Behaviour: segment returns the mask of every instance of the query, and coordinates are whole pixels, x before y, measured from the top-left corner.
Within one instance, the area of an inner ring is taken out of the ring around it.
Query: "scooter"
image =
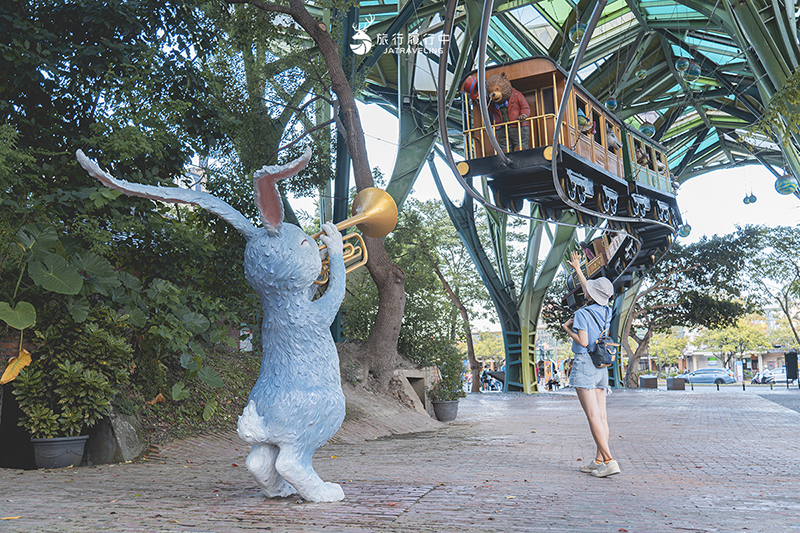
[[[763,371],[765,372],[758,371],[751,380],[751,384],[766,384],[775,383],[775,379],[769,371]]]

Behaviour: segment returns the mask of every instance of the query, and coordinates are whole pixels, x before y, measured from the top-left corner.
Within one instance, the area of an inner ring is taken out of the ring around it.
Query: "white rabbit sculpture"
[[[315,241],[294,225],[282,225],[283,207],[276,183],[280,179],[294,175],[305,167],[311,156],[310,149],[300,158],[284,166],[265,166],[254,174],[254,196],[263,224],[262,228],[255,228],[247,218],[225,202],[209,194],[175,187],[160,187],[135,184],[113,178],[78,150],[77,159],[88,172],[107,186],[133,196],[198,205],[231,223],[247,240],[244,261],[245,276],[260,298],[263,310],[262,331],[263,355],[260,372],[238,424],[238,435],[252,447],[245,464],[267,497],[283,497],[298,493],[304,499],[317,503],[344,500],[344,492],[338,484],[324,482],[312,468],[312,454],[330,439],[340,427],[345,415],[345,400],[341,386],[337,351],[329,329],[345,295],[345,269],[342,254],[342,236],[333,224],[323,224],[324,233],[320,238],[326,244],[330,261],[329,281],[326,293],[315,301],[311,299],[317,288],[313,283],[321,272],[321,258]]]

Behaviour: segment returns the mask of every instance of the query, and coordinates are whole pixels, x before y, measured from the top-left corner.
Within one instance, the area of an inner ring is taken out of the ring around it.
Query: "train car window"
[[[579,132],[588,136],[591,131],[591,121],[590,114],[587,115],[586,111],[587,107],[585,102],[581,98],[576,96],[575,100],[576,120]]]
[[[607,148],[609,152],[619,156],[618,150],[621,148],[621,144],[619,141],[619,133],[610,121],[606,121],[606,138]]]
[[[647,157],[642,147],[642,143],[638,139],[634,139],[634,154],[637,164],[641,165],[645,165],[647,162]]]
[[[665,157],[664,156],[662,152],[658,151],[656,151],[656,156],[657,166],[659,171],[666,171]]]
[[[542,96],[543,110],[544,114],[555,114],[554,92],[552,87],[544,87],[541,92]]]
[[[530,117],[538,116],[538,110],[539,106],[538,101],[538,95],[539,91],[535,90],[526,91],[524,95],[531,109]]]
[[[592,109],[592,118],[594,122],[594,141],[598,144],[602,145],[602,132],[604,127],[604,123],[601,119],[602,115],[598,114],[596,110]]]

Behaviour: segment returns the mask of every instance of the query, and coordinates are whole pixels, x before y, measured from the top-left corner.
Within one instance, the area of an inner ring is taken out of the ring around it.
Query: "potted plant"
[[[22,226],[0,255],[0,326],[7,325],[5,336],[11,336],[9,328],[19,331],[19,355],[9,361],[0,379],[1,384],[10,383],[23,415],[19,423],[31,434],[35,449],[40,443],[59,444],[65,439],[73,448],[65,455],[72,458],[63,467],[81,460],[86,437],[79,434],[93,425],[108,412],[110,401],[119,384],[127,381],[131,363],[131,348],[124,339],[126,325],[121,317],[101,302],[115,301],[124,305],[134,303],[123,285],[123,273],[116,272],[108,260],[88,250],[81,249],[73,239],[60,237],[51,225],[35,223]],[[37,455],[43,462],[38,466],[51,468],[60,465],[47,458],[54,454],[51,450]],[[31,353],[23,347],[32,345]],[[76,437],[78,444],[71,443]]]
[[[432,403],[435,416],[440,422],[450,422],[456,419],[459,399],[465,396],[462,380],[462,372],[464,367],[461,354],[455,346],[447,345],[438,355],[437,365],[441,378],[426,390],[428,398]]]
[[[121,334],[125,324],[112,310],[99,306],[91,310],[86,321],[78,323],[56,305],[41,312],[43,329],[37,331],[37,340],[31,363],[20,371],[14,383],[14,392],[23,415],[19,423],[31,434],[37,468],[59,468],[79,465],[88,436],[80,434],[108,414],[112,399],[119,385],[127,381],[130,370],[132,349]]]

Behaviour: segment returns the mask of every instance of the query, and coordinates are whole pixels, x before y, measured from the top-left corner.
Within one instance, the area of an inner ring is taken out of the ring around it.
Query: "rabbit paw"
[[[267,486],[260,483],[258,484],[262,486],[262,491],[268,498],[283,497],[287,497],[298,493],[289,483],[284,480],[277,485],[273,485]]]
[[[339,484],[324,482],[306,494],[300,494],[304,499],[315,502],[331,502],[344,500],[345,496],[343,491]]]
[[[341,256],[343,247],[342,242],[342,235],[333,223],[328,222],[322,225],[323,232],[320,236],[320,240],[325,244],[328,251],[329,256]]]

